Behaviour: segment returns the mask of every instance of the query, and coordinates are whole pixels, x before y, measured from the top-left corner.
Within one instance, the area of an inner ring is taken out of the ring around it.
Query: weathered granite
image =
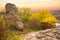
[[[15,13],[13,14],[18,13],[18,10],[15,4],[9,3],[8,2],[5,6],[7,15],[8,14],[13,13]]]
[[[44,30],[42,31],[34,32],[26,34],[25,33],[24,40],[60,40],[60,28],[53,28],[51,29]]]
[[[5,20],[11,21],[11,25],[12,25],[17,29],[21,30],[22,31],[23,30],[23,26],[24,26],[19,15],[17,14],[19,13],[17,8],[15,4],[9,3],[8,2],[5,6],[6,12]],[[12,24],[13,21],[14,24]],[[8,24],[7,23],[7,25],[8,25]],[[10,26],[10,25],[9,24],[9,26]]]

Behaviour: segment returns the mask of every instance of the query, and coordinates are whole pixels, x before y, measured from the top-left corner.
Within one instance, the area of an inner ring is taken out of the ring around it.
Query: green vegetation
[[[25,30],[21,31],[14,29],[14,27],[13,26],[9,26],[13,24],[14,26],[15,24],[11,21],[5,20],[4,17],[6,15],[0,15],[0,30],[2,31],[3,29],[7,29],[3,34],[3,32],[0,32],[0,35],[2,38],[0,38],[2,40],[20,40],[18,39],[23,40],[24,33],[25,34],[31,32],[33,32],[45,29],[51,28],[55,28],[56,26],[51,23],[57,22],[57,20],[49,11],[45,10],[40,11],[35,13],[30,13],[29,10],[27,10],[26,8],[25,12],[23,13],[19,12],[21,13],[19,13],[21,18],[24,25],[24,28],[23,29]],[[26,10],[28,11],[27,13]],[[2,37],[2,36],[3,36],[4,37]]]

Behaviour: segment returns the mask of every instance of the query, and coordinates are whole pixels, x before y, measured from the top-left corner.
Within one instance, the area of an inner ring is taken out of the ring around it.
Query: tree
[[[51,14],[49,11],[46,10],[43,10],[33,14],[30,17],[31,22],[34,22],[33,24],[31,23],[32,25],[35,25],[33,26],[34,27],[36,26],[37,27],[37,25],[36,24],[39,24],[39,27],[42,27],[42,29],[47,29],[47,28],[54,28],[54,27],[57,27],[54,25],[51,24],[57,21],[57,19],[55,18],[56,17]],[[34,20],[34,21],[33,21]],[[36,21],[35,21],[36,20]]]
[[[40,22],[46,22],[51,23],[52,22],[56,22],[58,20],[55,18],[56,17],[52,15],[49,11],[45,10],[42,10],[38,12],[31,15],[30,19],[36,19]]]

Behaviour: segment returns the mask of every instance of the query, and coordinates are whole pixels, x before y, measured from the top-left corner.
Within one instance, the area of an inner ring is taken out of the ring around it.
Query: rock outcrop
[[[8,3],[5,5],[6,13],[5,20],[11,21],[11,26],[13,21],[14,24],[13,25],[16,29],[23,30],[23,24],[21,20],[20,16],[18,16],[18,10],[16,6],[14,5],[16,4]],[[8,24],[7,23],[7,25],[8,25]],[[9,24],[9,26],[10,26],[10,25]]]
[[[18,13],[18,10],[16,6],[14,5],[16,4],[8,3],[5,5],[6,11],[7,14],[14,13],[14,14]]]
[[[25,35],[24,40],[60,40],[60,28],[55,28],[53,29],[49,29],[41,31],[29,33]]]

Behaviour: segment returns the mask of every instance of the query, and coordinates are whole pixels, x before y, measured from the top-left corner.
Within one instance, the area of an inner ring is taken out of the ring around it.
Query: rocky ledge
[[[26,34],[25,33],[24,40],[60,40],[60,28],[51,28],[53,29],[42,30],[44,31],[33,32]]]

